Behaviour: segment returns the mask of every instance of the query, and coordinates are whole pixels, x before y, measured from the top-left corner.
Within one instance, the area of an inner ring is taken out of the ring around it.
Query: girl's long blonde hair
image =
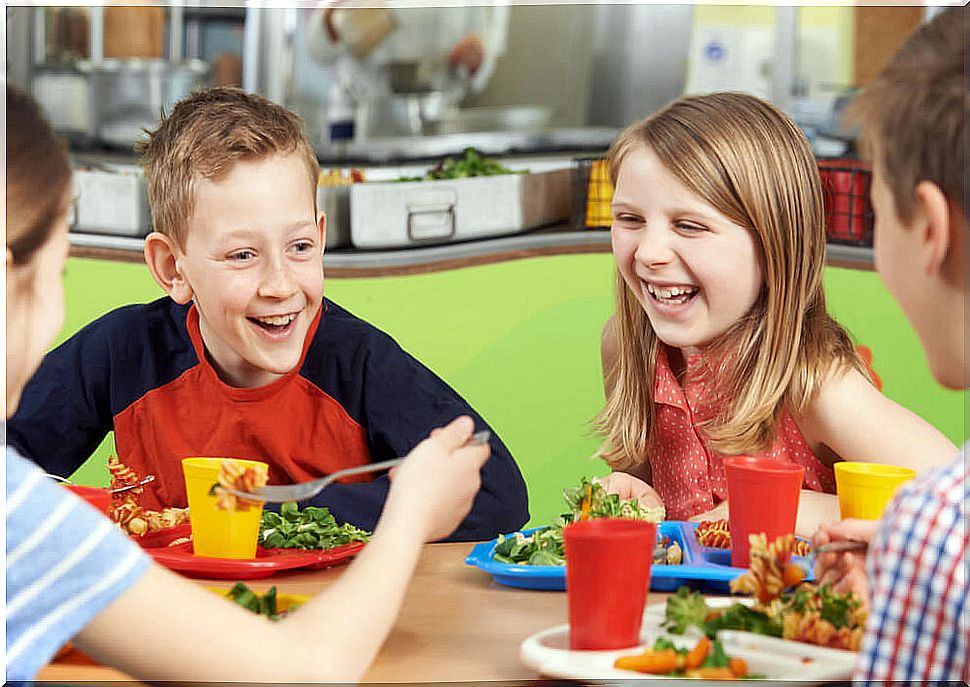
[[[622,132],[607,154],[610,174],[615,186],[621,164],[632,149],[649,147],[680,183],[735,224],[752,229],[760,246],[766,283],[750,312],[707,347],[707,361],[719,361],[713,370],[688,370],[687,375],[708,374],[713,382],[720,411],[701,427],[711,447],[722,454],[761,452],[771,446],[783,411],[798,413],[812,400],[826,377],[837,369],[854,368],[868,376],[847,333],[826,313],[822,281],[825,252],[824,206],[816,161],[805,138],[795,124],[777,108],[753,96],[740,93],[719,93],[682,98]],[[607,441],[604,457],[614,469],[624,469],[645,461],[654,428],[653,389],[657,354],[661,345],[640,303],[617,272],[616,307],[618,330],[618,360],[612,369],[604,370],[611,393],[594,424]]]

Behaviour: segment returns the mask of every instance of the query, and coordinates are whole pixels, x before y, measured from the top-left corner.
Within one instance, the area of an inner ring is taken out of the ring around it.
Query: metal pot
[[[97,128],[97,137],[104,142],[124,146],[130,146],[145,135],[142,129],[153,129],[158,125],[163,111],[169,112],[176,102],[205,85],[210,71],[209,65],[199,60],[191,60],[175,63],[159,59],[107,59],[97,65],[86,63],[80,69],[88,72]]]

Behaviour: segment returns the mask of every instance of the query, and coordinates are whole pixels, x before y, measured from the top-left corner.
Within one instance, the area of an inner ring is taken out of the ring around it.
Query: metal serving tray
[[[570,168],[531,173],[508,174],[447,180],[404,182],[368,182],[353,185],[350,190],[351,241],[356,248],[377,249],[442,243],[514,233],[567,220],[571,209]]]
[[[683,565],[665,565],[655,564],[651,566],[651,590],[661,592],[674,591],[683,585],[714,592],[728,592],[730,580],[743,574],[747,570],[730,566],[730,550],[704,547],[698,543],[695,534],[697,522],[665,521],[658,526],[658,536],[668,536],[672,542],[677,542],[683,550]],[[466,564],[478,568],[491,575],[496,582],[508,586],[527,589],[565,591],[565,566],[536,566],[507,564],[495,560],[493,556],[497,540],[477,544],[466,559]],[[525,536],[543,528],[533,528],[521,531]],[[810,582],[813,578],[810,572],[805,579]]]

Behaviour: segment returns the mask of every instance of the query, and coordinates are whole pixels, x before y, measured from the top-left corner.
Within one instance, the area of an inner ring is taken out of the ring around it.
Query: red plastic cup
[[[76,485],[64,485],[67,489],[73,492],[78,496],[89,503],[98,510],[107,516],[108,515],[111,502],[111,495],[109,489],[86,486]]]
[[[732,546],[731,561],[734,567],[748,568],[750,561],[749,535],[763,532],[771,543],[777,536],[794,534],[804,467],[788,461],[744,456],[733,456],[723,459],[727,479],[729,510],[729,528]]]
[[[570,631],[570,647],[575,650],[597,650],[626,648],[638,645],[644,607],[649,589],[652,556],[656,541],[656,524],[637,520],[604,518],[587,520],[568,526],[563,530],[566,562],[566,583]]]

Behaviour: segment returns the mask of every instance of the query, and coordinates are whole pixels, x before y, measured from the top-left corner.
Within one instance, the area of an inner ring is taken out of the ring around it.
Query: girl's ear
[[[194,294],[191,286],[184,274],[179,263],[179,252],[173,240],[169,237],[158,232],[152,232],[145,239],[144,250],[145,260],[154,279],[169,296],[179,304],[185,304],[192,300]]]
[[[910,229],[918,232],[920,251],[919,259],[922,264],[924,272],[929,276],[939,275],[943,270],[948,257],[952,254],[954,246],[951,245],[956,227],[952,226],[950,206],[946,196],[937,184],[929,181],[922,181],[916,185],[915,193],[914,226]]]

